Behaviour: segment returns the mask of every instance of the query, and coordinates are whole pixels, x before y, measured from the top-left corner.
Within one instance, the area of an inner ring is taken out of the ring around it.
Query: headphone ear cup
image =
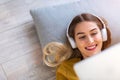
[[[107,41],[107,32],[106,28],[104,28],[101,30],[102,36],[103,41]]]
[[[71,46],[73,49],[77,47],[75,42],[73,38],[69,37],[68,36],[69,43],[70,41]]]

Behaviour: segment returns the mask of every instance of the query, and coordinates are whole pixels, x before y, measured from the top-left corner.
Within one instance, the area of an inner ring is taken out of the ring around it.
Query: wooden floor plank
[[[0,80],[7,80],[7,77],[4,72],[0,64]]]
[[[11,59],[21,56],[30,52],[38,48],[40,48],[40,46],[38,38],[36,33],[35,28],[32,22],[28,23],[27,23],[19,27],[11,29],[11,30],[3,32],[4,33],[0,34],[0,46],[1,44],[0,49],[0,53],[1,51],[0,56],[0,63],[2,63]]]
[[[55,80],[55,70],[52,68],[50,68],[43,64],[42,59],[42,55],[40,54],[41,50],[39,49],[33,52],[30,53],[32,54],[28,54],[22,57],[16,58],[18,59],[11,60],[7,62],[2,65],[5,71],[7,76],[8,76],[8,80],[50,80],[47,78],[51,78],[51,80],[53,80],[53,77]]]
[[[12,0],[10,1],[8,2],[10,3],[6,3],[2,5],[0,5],[0,26],[1,24],[0,28],[0,32],[2,32],[11,28],[13,28],[17,26],[27,22],[31,20],[32,20],[32,18],[29,12],[30,10],[30,9],[38,7],[42,7],[51,5],[55,5],[68,2],[68,1],[71,2],[74,0],[64,0],[66,1],[60,0],[59,1],[53,0],[34,0],[36,1],[32,0],[28,1],[30,0]]]
[[[12,0],[0,0],[0,5],[2,5],[9,2],[10,1]]]

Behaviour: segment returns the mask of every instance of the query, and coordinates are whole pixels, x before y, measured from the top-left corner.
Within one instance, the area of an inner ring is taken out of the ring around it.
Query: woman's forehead
[[[75,28],[75,32],[82,31],[80,32],[90,31],[92,31],[90,30],[97,28],[95,29],[99,29],[99,28],[95,22],[91,22],[86,21],[82,22],[81,22],[77,24]]]

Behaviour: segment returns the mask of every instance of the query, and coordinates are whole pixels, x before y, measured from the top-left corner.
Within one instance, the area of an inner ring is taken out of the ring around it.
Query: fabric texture
[[[60,66],[58,66],[56,73],[56,80],[79,80],[75,72],[74,73],[73,65],[81,60],[78,58],[72,58],[74,59],[67,60],[60,64]]]

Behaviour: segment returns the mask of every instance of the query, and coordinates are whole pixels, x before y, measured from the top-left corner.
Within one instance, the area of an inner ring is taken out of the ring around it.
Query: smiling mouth
[[[93,45],[90,46],[86,47],[85,48],[85,49],[91,51],[91,50],[95,50],[97,46],[97,44]]]

